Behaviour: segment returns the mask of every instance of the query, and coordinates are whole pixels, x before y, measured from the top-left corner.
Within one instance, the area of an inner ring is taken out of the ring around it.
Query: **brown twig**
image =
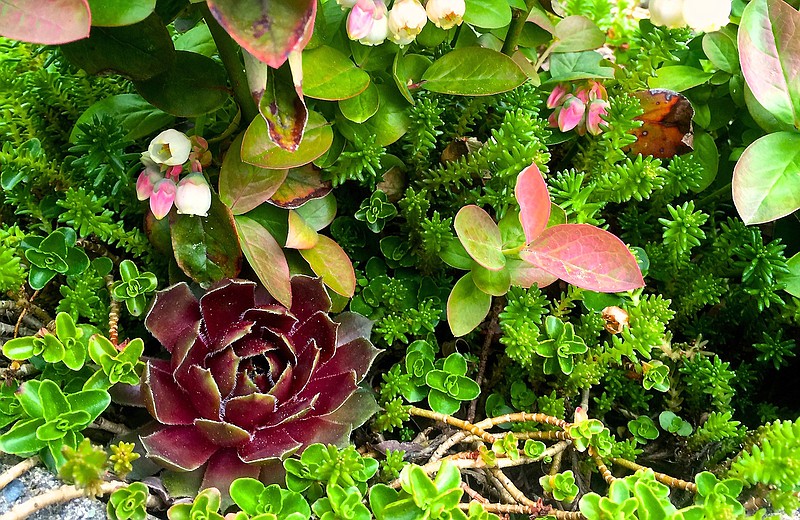
[[[4,489],[10,482],[24,474],[39,463],[39,456],[33,456],[23,460],[10,468],[1,474],[0,475],[0,490]]]
[[[656,480],[668,486],[691,492],[697,494],[697,488],[696,484],[689,482],[658,472],[654,472]],[[612,457],[609,460],[614,464],[636,471],[650,468],[648,468],[626,459]]]
[[[490,313],[490,319],[485,331],[485,336],[480,355],[478,370],[475,380],[479,387],[483,386],[488,358],[494,338],[498,331],[498,325],[497,324],[498,316],[502,309],[501,298],[495,298]],[[475,418],[479,397],[477,397],[470,402],[466,421],[473,422]]]
[[[610,485],[616,479],[602,459],[593,446],[590,445],[588,448],[589,455],[593,458],[603,479]]]
[[[66,485],[48,491],[13,507],[12,509],[0,516],[0,520],[23,520],[38,511],[52,505],[66,502],[78,498],[86,496],[84,488],[78,488],[72,485]],[[103,482],[98,488],[99,494],[104,495],[113,492],[128,485],[127,483],[119,481]]]
[[[40,291],[36,290],[30,298],[23,297],[21,306],[22,308],[14,329],[13,337],[16,338],[18,337],[19,330],[22,323],[23,319],[27,313],[29,306],[38,295]],[[22,292],[24,296],[26,296],[24,288]]]
[[[480,438],[484,441],[491,444],[495,442],[495,437],[479,427],[466,421],[458,419],[448,415],[438,413],[433,411],[411,406],[409,410],[409,414],[416,416],[423,417],[445,423],[456,427]]]
[[[109,311],[109,339],[115,348],[118,346],[118,328],[120,313],[120,303],[111,296],[113,283],[114,281],[113,275],[110,274],[105,276],[105,281],[107,289],[109,293],[110,302]]]
[[[483,504],[483,509],[490,513],[501,514],[517,514],[526,515],[532,518],[544,517],[550,515],[554,516],[558,520],[585,520],[585,518],[580,512],[568,512],[556,510],[538,500],[534,505],[506,504],[494,504],[496,503]],[[460,503],[458,508],[465,510],[469,510],[469,503]]]
[[[89,425],[90,428],[98,429],[110,432],[120,436],[125,435],[131,432],[129,428],[124,425],[110,421],[99,416],[94,422]]]

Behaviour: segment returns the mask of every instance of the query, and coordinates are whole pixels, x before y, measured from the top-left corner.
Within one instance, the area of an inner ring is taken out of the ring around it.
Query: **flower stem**
[[[526,22],[529,14],[535,4],[535,0],[525,0],[526,8],[525,10],[519,10],[515,11],[515,16],[512,20],[507,33],[501,52],[506,55],[511,56],[516,49],[519,38]]]
[[[258,110],[250,93],[244,66],[239,57],[239,46],[219,24],[211,13],[206,3],[199,4],[199,8],[208,26],[218,50],[219,55],[228,74],[235,98],[241,110],[244,124],[248,125],[258,114]]]

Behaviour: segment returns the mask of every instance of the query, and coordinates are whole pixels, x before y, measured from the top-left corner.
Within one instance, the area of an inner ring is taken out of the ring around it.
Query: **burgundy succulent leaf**
[[[185,284],[178,284],[158,293],[144,324],[172,355],[170,360],[149,360],[142,377],[142,388],[147,408],[161,427],[142,439],[149,455],[168,467],[189,472],[205,465],[204,487],[214,486],[225,490],[234,478],[258,475],[261,463],[285,457],[315,442],[344,444],[353,428],[363,423],[376,410],[372,395],[357,388],[379,351],[369,342],[371,322],[357,314],[343,313],[334,320],[327,315],[332,304],[320,279],[299,275],[292,277],[292,308],[286,309],[253,282],[242,280],[225,280],[211,287],[198,301]]]

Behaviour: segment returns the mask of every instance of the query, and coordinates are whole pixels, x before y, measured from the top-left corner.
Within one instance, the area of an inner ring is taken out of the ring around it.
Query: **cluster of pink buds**
[[[159,220],[168,214],[174,204],[179,214],[206,216],[211,205],[211,190],[202,170],[210,164],[211,157],[206,140],[198,136],[189,137],[173,128],[161,133],[152,140],[147,151],[142,153],[141,158],[144,169],[138,177],[136,185],[137,196],[140,201],[149,199],[151,212]],[[181,179],[183,172],[188,173]]]
[[[342,8],[350,8],[346,26],[349,38],[365,45],[378,45],[384,42],[387,38],[399,45],[409,45],[423,29],[428,20],[444,30],[461,24],[466,7],[465,0],[427,0],[425,7],[419,0],[395,0],[390,11],[384,0],[336,0]]]
[[[606,89],[600,82],[591,81],[577,87],[571,84],[558,84],[547,99],[547,108],[555,109],[549,118],[550,127],[557,127],[563,132],[575,129],[579,135],[584,135],[586,131],[593,135],[599,135],[602,131],[600,124],[605,121],[601,117],[607,114],[609,105]]]

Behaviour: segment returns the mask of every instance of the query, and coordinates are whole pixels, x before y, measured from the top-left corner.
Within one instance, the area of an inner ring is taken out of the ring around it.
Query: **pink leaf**
[[[87,0],[3,0],[0,4],[0,35],[9,38],[34,43],[53,45],[65,43],[88,37],[91,24],[91,14]]]
[[[353,266],[348,256],[338,244],[327,236],[319,235],[317,243],[313,248],[300,250],[301,255],[308,262],[315,274],[321,277],[325,285],[337,293],[351,298],[354,294],[356,281]]]
[[[462,208],[455,217],[454,226],[459,239],[468,253],[474,260],[487,269],[495,271],[502,269],[505,264],[505,257],[502,251],[502,239],[500,231],[497,225],[488,213],[476,205],[470,205]]]
[[[515,190],[515,195],[520,207],[520,218],[527,242],[532,242],[546,227],[550,216],[551,204],[546,184],[537,165],[533,163],[519,174]]]
[[[313,28],[317,4],[316,0],[209,0],[208,4],[213,15],[232,37],[237,42],[255,57],[273,68],[279,68],[286,60],[290,52],[303,49],[310,39]]]
[[[548,228],[519,254],[521,258],[575,286],[598,292],[620,292],[638,288],[644,285],[642,274],[634,257],[623,242],[611,233],[587,224],[564,224]]]
[[[269,231],[253,219],[245,216],[236,216],[235,221],[242,249],[249,264],[253,267],[261,282],[274,298],[287,307],[291,307],[292,296],[289,267],[282,248]]]

